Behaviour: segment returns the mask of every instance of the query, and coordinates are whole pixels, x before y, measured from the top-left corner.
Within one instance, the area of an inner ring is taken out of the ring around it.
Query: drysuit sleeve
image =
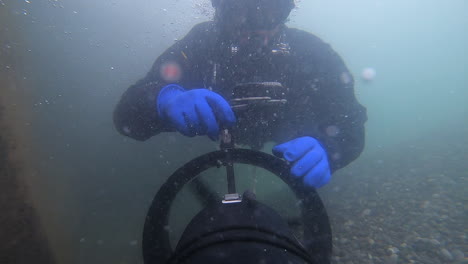
[[[203,31],[203,25],[199,24],[194,27],[185,37],[173,45],[157,58],[151,69],[144,78],[128,88],[123,94],[114,111],[113,117],[114,125],[119,132],[124,135],[140,141],[144,141],[161,132],[172,131],[172,129],[162,122],[158,116],[156,109],[157,96],[161,88],[170,83],[175,83],[185,87],[190,87],[198,84],[196,54],[202,52],[196,47],[200,47],[200,40],[203,39],[200,35]]]
[[[354,80],[351,73],[348,70],[339,55],[334,52],[328,45],[327,52],[330,55],[328,61],[330,67],[324,74],[322,81],[324,90],[320,100],[315,107],[320,114],[317,118],[318,139],[324,144],[328,154],[332,172],[347,165],[357,158],[364,149],[365,139],[365,129],[364,125],[367,120],[367,115],[366,108],[359,103],[355,95],[354,86]]]
[[[296,94],[289,109],[289,119],[294,121],[287,126],[297,128],[295,136],[312,136],[319,140],[327,151],[330,165],[332,172],[347,165],[358,157],[364,148],[365,134],[364,124],[367,120],[366,109],[357,101],[354,90],[354,79],[341,58],[330,46],[311,34],[304,35],[301,34],[303,38],[299,40],[303,48],[296,72],[295,82],[292,88]]]

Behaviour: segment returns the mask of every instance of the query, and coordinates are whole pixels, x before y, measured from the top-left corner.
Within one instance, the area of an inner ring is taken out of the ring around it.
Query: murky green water
[[[187,138],[174,134],[163,134],[144,142],[137,142],[117,134],[112,122],[113,108],[126,88],[144,75],[158,55],[188,31],[192,25],[207,20],[210,10],[206,2],[190,0],[168,1],[64,1],[58,0],[26,1],[0,0],[1,19],[0,32],[0,70],[3,76],[14,76],[15,88],[5,87],[18,102],[18,109],[9,106],[10,111],[23,113],[22,118],[15,126],[27,135],[30,172],[25,176],[37,205],[58,263],[140,263],[140,239],[146,211],[156,190],[174,170],[192,158],[215,149],[216,145],[204,138]],[[386,263],[398,257],[401,264],[416,259],[425,263],[453,263],[461,251],[467,254],[466,227],[466,209],[468,126],[468,52],[468,4],[464,0],[442,1],[377,1],[371,0],[349,1],[309,1],[301,0],[288,25],[314,33],[332,45],[341,55],[356,78],[356,95],[368,112],[366,148],[359,159],[335,175],[331,183],[320,191],[327,206],[334,229],[336,251],[334,263]],[[363,70],[370,67],[376,70],[374,81],[366,82],[360,77]],[[271,193],[282,191],[280,187],[271,186]],[[450,261],[445,250],[453,257]]]

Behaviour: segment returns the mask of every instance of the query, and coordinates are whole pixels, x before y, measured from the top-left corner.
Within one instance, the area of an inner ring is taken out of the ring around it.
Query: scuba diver
[[[315,191],[329,182],[333,173],[356,159],[364,148],[364,124],[367,119],[366,110],[357,100],[354,94],[354,80],[340,56],[327,44],[313,34],[286,26],[285,22],[294,6],[294,0],[211,0],[215,11],[214,20],[195,25],[185,37],[174,44],[158,57],[148,74],[124,93],[114,112],[114,123],[119,133],[137,140],[144,141],[162,132],[179,132],[186,136],[207,136],[213,140],[221,139],[221,150],[234,150],[234,143],[249,146],[254,150],[260,150],[265,142],[273,141],[278,144],[271,150],[276,157],[246,150],[216,152],[190,162],[173,174],[156,195],[147,217],[143,237],[143,250],[146,263],[269,263],[329,263],[331,251],[331,232],[325,210]],[[289,232],[277,214],[248,195],[243,202],[231,184],[223,202],[228,205],[209,207],[194,218],[185,231],[174,253],[167,241],[168,211],[173,198],[183,185],[208,167],[218,166],[221,159],[227,168],[228,184],[233,182],[232,162],[242,162],[265,168],[283,179],[303,202],[303,219],[308,239],[299,243]],[[227,237],[231,237],[228,251],[223,248]],[[257,241],[257,246],[241,244],[247,241]]]
[[[114,112],[114,122],[118,131],[124,135],[142,141],[162,132],[177,131],[187,136],[206,135],[213,139],[217,138],[221,127],[234,127],[236,142],[260,149],[265,141],[282,143],[273,148],[273,153],[295,164],[292,168],[292,174],[303,179],[305,184],[320,187],[329,182],[332,173],[348,164],[359,156],[364,146],[364,124],[367,119],[366,110],[355,98],[353,78],[340,57],[330,46],[312,34],[300,30],[289,28],[284,24],[294,5],[294,0],[211,0],[215,10],[214,21],[198,24],[184,37],[159,56],[145,78],[130,87],[123,95]],[[236,85],[258,82],[276,82],[282,85],[287,102],[281,109],[258,108],[235,115],[227,102],[233,98],[233,90]]]

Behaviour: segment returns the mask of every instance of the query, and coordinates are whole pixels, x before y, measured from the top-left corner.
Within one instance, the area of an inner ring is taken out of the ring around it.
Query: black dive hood
[[[252,31],[265,30],[271,30],[275,28],[279,25],[285,23],[291,11],[294,7],[294,0],[212,0],[212,3],[216,10],[215,17],[215,22],[226,30],[227,29],[239,29]]]

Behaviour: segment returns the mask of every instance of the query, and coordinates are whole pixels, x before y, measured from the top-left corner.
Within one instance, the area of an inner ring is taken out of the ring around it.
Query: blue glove
[[[285,143],[278,145],[273,148],[273,154],[286,160],[293,163],[291,170],[291,174],[294,176],[303,178],[304,183],[318,188],[323,186],[330,181],[331,175],[327,154],[325,150],[319,142],[315,138],[309,137],[300,137]]]
[[[228,128],[234,125],[236,121],[235,116],[228,102],[223,97],[216,93],[206,89],[195,89],[187,91],[180,86],[174,84],[170,84],[162,88],[157,99],[157,110],[159,115],[163,121],[168,122],[178,131],[184,135],[192,137],[196,135],[207,135],[213,140],[217,139],[219,134],[220,126]]]

